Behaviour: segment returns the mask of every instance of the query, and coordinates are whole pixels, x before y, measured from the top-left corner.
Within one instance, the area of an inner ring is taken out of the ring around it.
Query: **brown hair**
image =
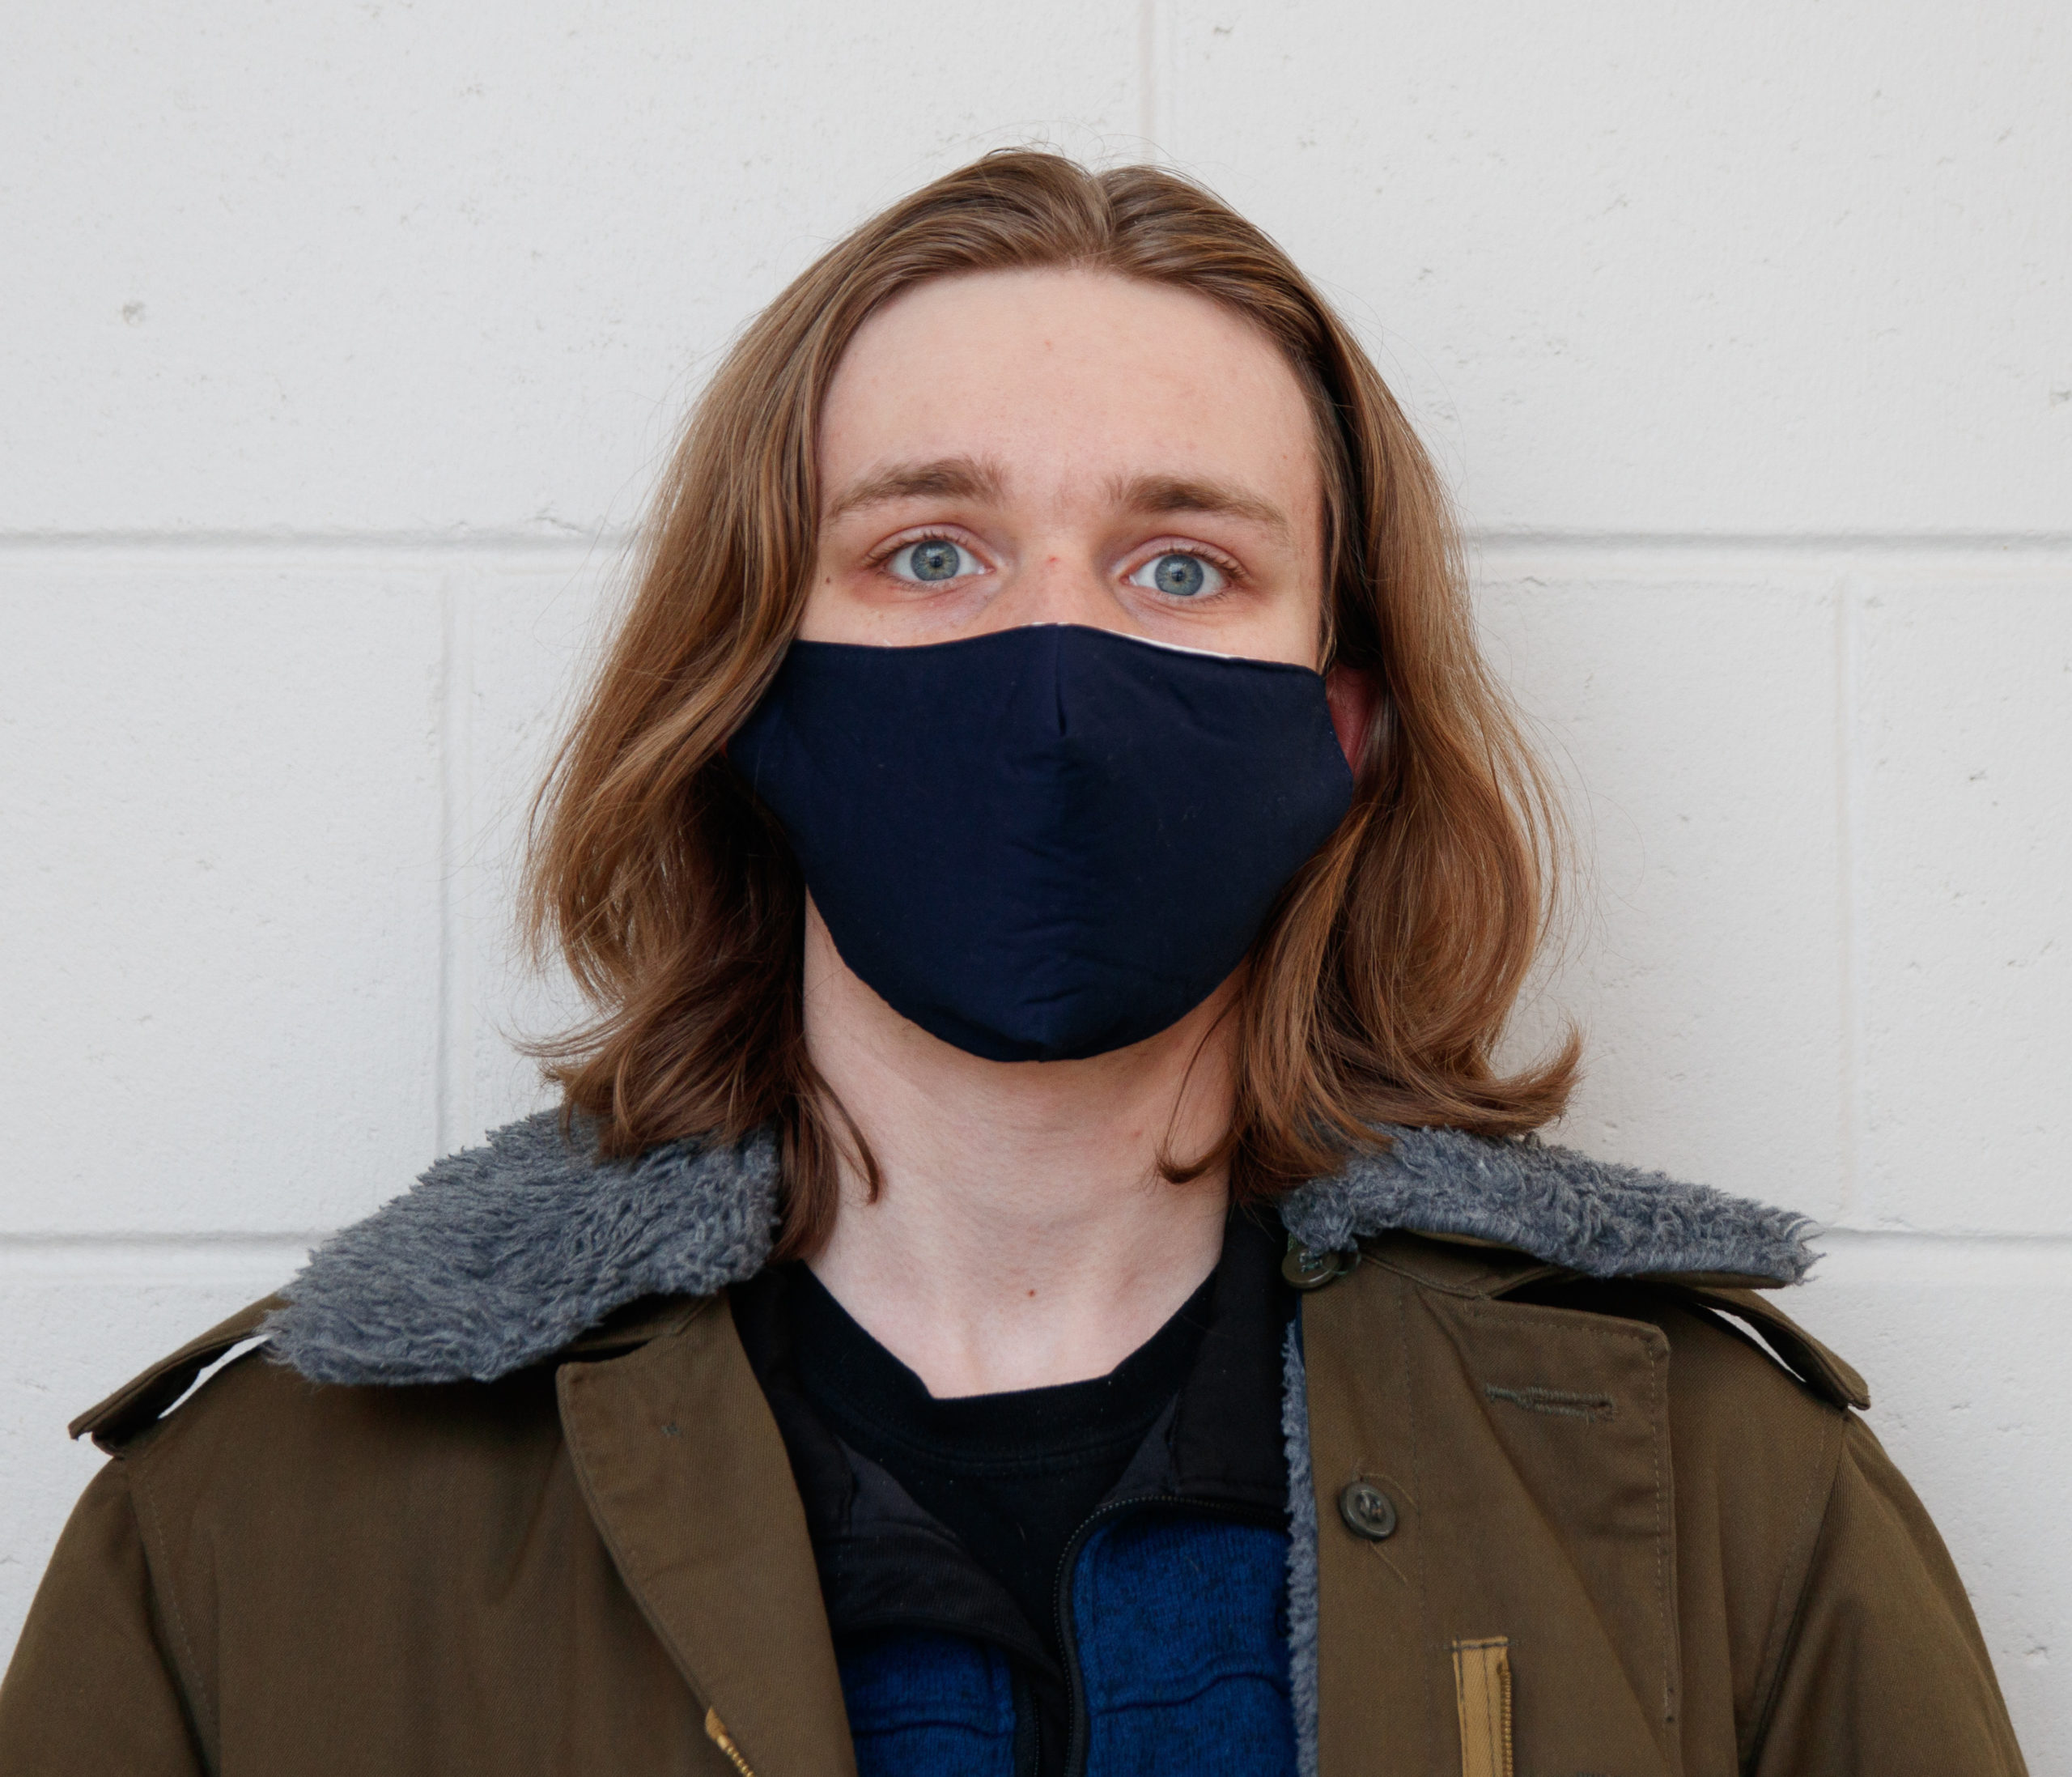
[[[1167,1174],[1180,1180],[1228,1158],[1234,1190],[1255,1198],[1330,1169],[1377,1124],[1448,1124],[1496,1135],[1524,1133],[1559,1113],[1576,1071],[1576,1039],[1532,1069],[1500,1077],[1491,1056],[1547,927],[1557,814],[1548,787],[1475,649],[1457,537],[1434,468],[1374,368],[1322,298],[1271,240],[1195,183],[1146,165],[1093,172],[1047,151],[991,154],[898,202],[828,250],[752,322],[706,389],[658,495],[634,599],[536,805],[526,915],[535,945],[557,944],[597,1012],[591,1023],[539,1048],[571,1112],[593,1120],[607,1156],[690,1133],[733,1141],[765,1123],[781,1131],[786,1184],[782,1253],[809,1254],[832,1227],[841,1140],[856,1133],[815,1073],[803,1038],[800,983],[805,887],[785,840],[724,761],[721,750],[767,687],[798,625],[817,547],[816,427],[824,394],[850,338],[880,304],[928,278],[1000,269],[1081,267],[1194,290],[1250,319],[1284,349],[1316,406],[1325,475],[1326,658],[1372,674],[1379,692],[1349,814],[1288,888],[1250,954],[1235,1009],[1233,1125],[1217,1150]]]

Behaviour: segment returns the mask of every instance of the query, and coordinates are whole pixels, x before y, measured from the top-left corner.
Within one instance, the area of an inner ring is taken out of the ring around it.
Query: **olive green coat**
[[[782,1442],[737,1337],[724,1290],[640,1296],[548,1354],[484,1381],[320,1384],[257,1350],[234,1360],[168,1413],[201,1368],[260,1329],[278,1301],[257,1305],[165,1360],[80,1421],[112,1455],[63,1535],[0,1694],[0,1771],[12,1777],[108,1771],[141,1777],[493,1777],[751,1771],[758,1777],[836,1777],[855,1768],[811,1547]],[[1315,1754],[1321,1777],[1988,1777],[2023,1769],[1964,1591],[1931,1524],[1857,1411],[1867,1402],[1855,1375],[1753,1293],[1703,1273],[1607,1280],[1486,1242],[1393,1231],[1365,1235],[1358,1261],[1302,1298],[1303,1396],[1315,1511]]]

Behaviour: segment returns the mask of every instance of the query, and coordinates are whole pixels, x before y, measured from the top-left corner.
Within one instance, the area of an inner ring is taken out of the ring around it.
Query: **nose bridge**
[[[1097,624],[1114,623],[1114,599],[1093,565],[1053,555],[1038,563],[1029,591],[1033,622],[1050,621]]]
[[[1091,551],[1061,538],[1047,540],[1021,564],[1010,585],[994,603],[990,627],[1004,628],[1044,623],[1063,623],[1123,631],[1131,627],[1101,565]]]

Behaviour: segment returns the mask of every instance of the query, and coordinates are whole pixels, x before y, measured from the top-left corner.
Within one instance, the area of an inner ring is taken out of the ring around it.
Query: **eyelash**
[[[1229,556],[1199,542],[1175,542],[1156,544],[1140,554],[1131,567],[1124,571],[1124,577],[1138,572],[1150,563],[1168,555],[1181,555],[1197,557],[1218,569],[1233,585],[1243,584],[1247,577],[1242,567]]]
[[[898,535],[873,552],[867,559],[866,566],[873,569],[881,568],[903,550],[923,543],[940,542],[970,551],[974,555],[981,553],[964,537],[944,529],[924,529]]]
[[[1122,573],[1123,579],[1163,555],[1175,554],[1197,556],[1216,568],[1233,585],[1243,583],[1248,577],[1242,566],[1229,555],[1200,543],[1191,542],[1182,544],[1175,542],[1157,544],[1142,551]],[[870,555],[865,564],[873,570],[879,569],[903,550],[921,543],[942,542],[980,554],[966,538],[945,529],[926,529],[902,534]]]

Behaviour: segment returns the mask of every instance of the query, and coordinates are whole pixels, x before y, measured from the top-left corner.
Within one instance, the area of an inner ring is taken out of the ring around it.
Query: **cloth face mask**
[[[728,747],[729,760],[782,824],[839,954],[850,968],[898,1012],[941,1039],[988,1061],[1044,1061],[1097,1056],[1156,1035],[1201,1003],[1240,963],[1280,891],[1346,814],[1353,780],[1334,733],[1321,675],[1301,666],[1203,655],[1089,627],[1044,624],[918,648],[795,641],[767,695]]]

